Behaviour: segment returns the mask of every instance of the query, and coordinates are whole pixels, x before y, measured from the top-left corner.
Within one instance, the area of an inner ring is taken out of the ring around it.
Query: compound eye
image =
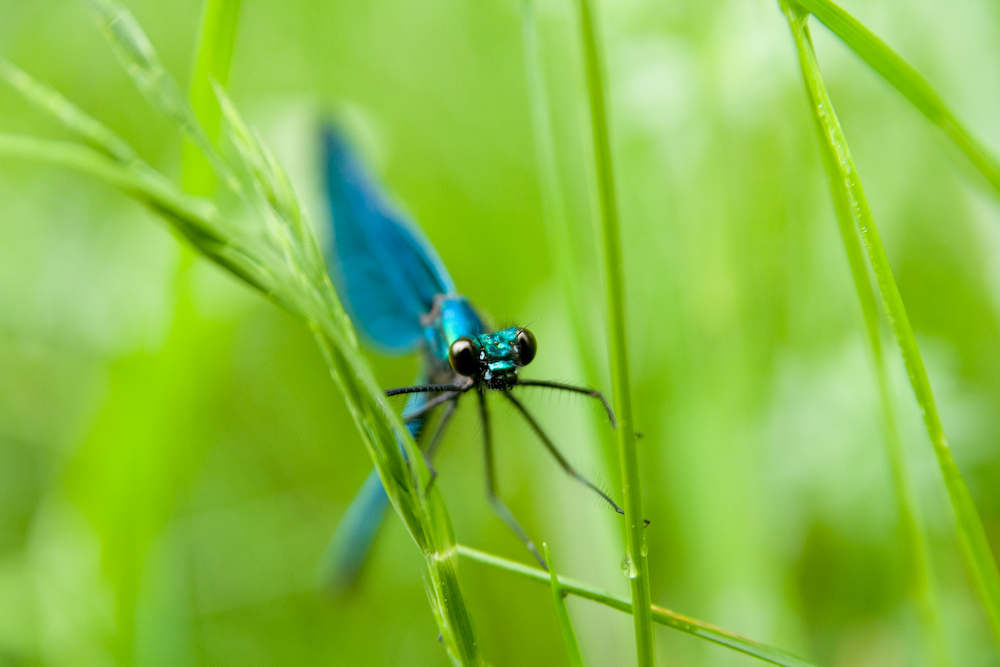
[[[531,332],[526,329],[521,329],[517,335],[517,341],[519,352],[519,361],[522,366],[530,363],[535,357],[537,350],[537,343],[535,338]]]
[[[478,373],[480,364],[477,357],[478,351],[472,339],[465,337],[461,337],[452,343],[449,349],[449,362],[453,369],[459,374],[468,377],[474,376]]]

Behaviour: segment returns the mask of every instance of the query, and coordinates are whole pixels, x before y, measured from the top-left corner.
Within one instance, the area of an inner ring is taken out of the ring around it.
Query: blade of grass
[[[584,664],[577,639],[571,622],[565,602],[566,594],[556,573],[547,544],[543,542],[542,546],[545,562],[548,570],[555,607],[561,631],[567,651],[567,655],[571,666],[580,667]]]
[[[635,609],[634,620],[638,665],[654,665],[655,655],[647,549],[643,532],[644,520],[633,414],[625,323],[624,292],[619,226],[602,66],[599,54],[595,23],[590,0],[579,0],[581,37],[584,50],[594,152],[603,247],[609,354],[615,411],[618,421],[617,440],[623,489],[627,547],[626,558]]]
[[[1000,195],[1000,164],[980,142],[976,140],[944,102],[936,91],[919,72],[852,16],[830,0],[797,0],[798,4],[811,13],[832,31],[860,57],[908,100],[932,123],[939,127],[983,176],[998,195]]]
[[[4,59],[0,58],[0,79],[4,80],[32,106],[38,110],[53,116],[65,128],[87,144],[122,163],[128,163],[137,157],[134,151],[123,138],[71,103],[57,91],[47,84],[36,80],[23,71]]]
[[[883,353],[879,325],[879,314],[874,287],[871,283],[864,257],[862,242],[854,225],[850,202],[843,189],[833,188],[832,193],[835,212],[861,308],[877,381],[887,456],[890,466],[903,543],[909,574],[909,585],[923,629],[921,635],[932,664],[943,667],[950,664],[938,600],[935,593],[930,547],[922,524],[921,513],[912,481],[906,466],[905,456],[897,427],[888,372]],[[822,157],[826,162],[832,157],[828,151],[822,151]],[[836,165],[826,165],[828,173],[836,173]]]
[[[425,558],[433,595],[432,606],[447,653],[454,664],[484,664],[461,591],[453,530],[441,496],[435,488],[425,494],[431,476],[400,417],[390,409],[360,351],[355,334],[324,269],[315,271],[316,241],[308,221],[286,218],[293,212],[302,212],[283,172],[257,137],[239,146],[242,162],[235,171],[210,141],[142,31],[128,13],[110,0],[91,0],[105,34],[121,62],[148,100],[192,139],[251,215],[238,221],[220,216],[213,205],[183,194],[175,185],[137,158],[124,166],[95,149],[78,144],[0,134],[0,154],[36,160],[90,174],[144,202],[160,214],[204,255],[257,289],[313,331],[333,378],[342,393],[392,503]],[[61,96],[40,109],[58,118],[84,115]],[[228,111],[230,136],[251,135],[232,107]]]
[[[651,605],[651,618],[657,623],[729,648],[770,663],[787,667],[814,667],[813,664],[778,649],[749,639],[701,621],[681,615],[661,607]],[[459,544],[457,552],[464,557],[515,574],[539,583],[551,585],[552,576],[541,569],[516,562]],[[633,604],[626,599],[570,578],[559,576],[558,583],[562,591],[631,614],[633,613]]]
[[[879,330],[879,314],[875,291],[868,274],[862,242],[854,225],[850,202],[843,189],[833,188],[832,195],[836,216],[862,312],[877,382],[887,457],[889,461],[906,559],[909,570],[909,587],[917,608],[923,630],[921,635],[932,664],[942,667],[950,665],[940,611],[934,588],[930,548],[921,520],[919,506],[913,484],[907,468],[902,444],[897,427],[890,383]],[[822,159],[827,162],[832,156],[828,151],[822,151]],[[826,165],[827,173],[836,173],[836,165]]]
[[[221,112],[210,82],[214,81],[223,87],[228,84],[241,0],[204,0],[189,90],[190,103],[195,115],[211,140],[217,141],[221,122]],[[182,169],[184,190],[207,195],[214,189],[215,181],[211,166],[193,143],[185,141],[182,150]]]
[[[960,547],[964,562],[987,614],[996,639],[1000,643],[1000,578],[977,510],[949,447],[918,346],[859,178],[846,139],[823,82],[808,31],[808,13],[784,0],[780,0],[793,34],[813,117],[815,121],[834,199],[845,201],[864,244],[886,312],[891,324],[944,479],[956,520]]]
[[[209,162],[217,177],[222,178],[228,188],[238,191],[239,185],[228,164],[214,146],[189,105],[176,82],[162,65],[152,45],[130,12],[111,0],[86,0],[97,20],[98,25],[112,50],[139,90],[153,106],[170,120],[190,139]]]
[[[185,196],[177,192],[169,181],[154,171],[141,171],[132,166],[123,166],[103,153],[79,143],[44,139],[28,136],[0,133],[0,155],[31,160],[78,171],[93,176],[122,191],[171,219],[181,232],[196,245],[226,246],[224,236],[219,230],[220,223],[216,209],[210,202]],[[261,285],[268,285],[271,281],[263,281]]]
[[[397,511],[425,556],[435,597],[434,609],[446,649],[455,665],[483,664],[474,632],[461,592],[453,531],[441,498],[433,487],[428,495],[416,490],[425,487],[430,475],[418,472],[419,488],[399,450],[394,429],[404,429],[397,415],[387,407],[372,375],[353,345],[353,334],[339,328],[332,310],[313,295],[288,290],[287,285],[294,282],[281,267],[282,256],[267,252],[265,261],[226,236],[226,226],[219,222],[214,208],[179,192],[168,179],[158,174],[156,179],[119,164],[94,149],[79,144],[0,134],[0,155],[31,160],[71,169],[95,177],[148,205],[190,241],[201,254],[236,275],[313,329],[334,379],[347,398],[348,405]],[[414,460],[414,446],[411,441],[409,460]]]

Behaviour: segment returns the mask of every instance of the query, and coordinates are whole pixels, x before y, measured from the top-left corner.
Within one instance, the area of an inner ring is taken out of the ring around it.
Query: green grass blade
[[[543,542],[542,547],[544,557],[548,570],[555,607],[561,631],[567,651],[567,655],[571,666],[580,667],[584,664],[577,639],[571,622],[565,602],[566,593],[563,588],[556,573],[547,544]]]
[[[313,232],[283,171],[254,133],[247,128],[231,104],[226,109],[227,122],[242,161],[235,171],[210,141],[168,72],[162,67],[151,44],[129,13],[110,0],[89,0],[112,47],[138,87],[203,152],[218,175],[242,201],[246,217],[239,220],[223,218],[206,201],[183,194],[175,185],[137,158],[125,166],[97,150],[78,144],[0,134],[0,154],[36,160],[91,174],[155,209],[203,255],[257,288],[313,331],[335,382],[340,389],[394,507],[426,560],[435,615],[449,656],[456,665],[484,663],[461,591],[453,530],[441,496],[435,488],[425,494],[430,475],[407,429],[394,411],[390,409],[358,347],[357,338],[324,269]],[[63,113],[56,97],[55,116]]]
[[[997,161],[983,145],[975,139],[946,105],[940,96],[921,74],[857,20],[830,0],[795,0],[799,5],[814,15],[839,37],[859,56],[905,97],[931,122],[939,127],[966,156],[977,170],[984,176],[996,193],[1000,196],[1000,166]]]
[[[653,604],[650,617],[657,623],[729,648],[770,663],[787,667],[814,667],[813,664],[778,649],[752,640],[701,621],[681,615]],[[460,544],[457,551],[464,557],[523,577],[539,583],[551,585],[551,576],[543,570],[480,551]],[[558,582],[562,591],[631,614],[634,606],[626,599],[573,579],[560,576]]]
[[[228,84],[241,0],[204,0],[189,91],[189,96],[191,108],[210,139],[217,142],[221,120],[221,115],[218,103],[212,88],[212,81],[224,87]],[[182,167],[184,190],[201,194],[210,194],[214,187],[215,179],[211,166],[193,143],[185,142],[182,151]]]
[[[229,166],[216,149],[190,107],[176,82],[162,64],[148,38],[129,11],[110,0],[86,0],[96,16],[98,25],[116,56],[137,87],[152,105],[170,120],[190,139],[209,162],[216,175],[221,178],[231,189],[237,190],[239,185]]]
[[[922,523],[916,493],[906,465],[905,457],[896,422],[888,371],[883,353],[879,325],[879,312],[874,287],[870,281],[861,240],[855,227],[850,201],[844,189],[832,188],[832,194],[835,212],[862,312],[877,381],[887,457],[889,461],[906,559],[908,564],[911,593],[916,604],[922,626],[922,635],[928,655],[932,657],[932,664],[942,667],[950,665],[939,606],[934,591],[930,547]],[[827,173],[836,173],[837,166],[827,164]],[[825,150],[821,155],[825,162],[833,156]]]
[[[67,130],[92,147],[123,163],[128,163],[137,157],[130,145],[120,136],[75,105],[46,83],[37,80],[4,59],[0,58],[0,79],[4,80],[34,108],[52,117],[62,124]]]
[[[904,549],[909,572],[910,588],[922,625],[921,635],[933,664],[942,667],[950,665],[939,605],[935,593],[930,547],[922,524],[921,515],[913,483],[907,468],[902,443],[899,435],[891,393],[891,388],[879,330],[879,314],[875,291],[868,274],[862,242],[855,227],[849,198],[843,188],[831,188],[836,216],[862,311],[878,387],[886,450],[891,472]],[[836,165],[826,164],[827,173],[836,173]],[[832,157],[829,151],[823,151],[822,157],[825,162]]]
[[[845,202],[860,233],[889,319],[892,325],[918,403],[940,467],[955,515],[963,560],[988,616],[996,638],[1000,643],[1000,578],[979,516],[964,480],[951,454],[923,362],[907,315],[844,135],[821,77],[807,26],[808,15],[783,1],[782,6],[786,13],[794,37],[812,113],[815,120],[835,202],[839,199]]]
[[[142,169],[137,165],[123,166],[102,153],[81,144],[0,133],[0,155],[30,160],[77,171],[94,177],[127,194],[162,216],[198,250],[255,288],[269,296],[274,293],[279,278],[267,268],[267,260],[248,252],[227,240],[225,225],[210,202],[190,197],[178,192],[168,179],[151,169]]]
[[[285,173],[261,140],[244,122],[220,86],[215,86],[226,126],[251,184],[242,191],[254,200],[250,205],[261,214],[289,262],[292,292],[303,291],[311,298],[296,303],[295,311],[312,327],[335,380],[344,393],[388,494],[415,541],[424,554],[427,565],[432,606],[448,653],[455,664],[480,664],[482,660],[461,592],[452,526],[441,497],[434,487],[428,495],[422,491],[429,486],[430,475],[416,446],[396,414],[387,408],[380,389],[358,351],[356,336],[328,277],[315,237]],[[402,443],[407,457],[402,456],[398,442]]]
[[[627,546],[626,557],[635,607],[634,622],[638,663],[643,666],[655,664],[655,650],[650,607],[651,599],[647,550],[644,534],[644,518],[636,446],[625,324],[624,291],[618,215],[602,67],[598,51],[596,28],[590,0],[580,0],[579,5],[582,41],[584,49],[595,159],[603,247],[609,354],[614,392],[614,407],[618,421],[617,440],[623,487]]]
[[[436,490],[423,494],[430,476],[420,463],[415,474],[401,454],[395,433],[407,433],[398,416],[387,406],[371,372],[358,351],[353,333],[344,327],[346,316],[340,317],[318,293],[325,287],[310,291],[283,263],[285,256],[266,248],[248,247],[245,240],[230,236],[233,227],[221,220],[212,204],[183,194],[169,180],[155,172],[142,173],[133,165],[126,167],[94,149],[79,144],[12,135],[0,134],[0,155],[36,161],[85,173],[125,192],[161,215],[202,254],[252,286],[312,328],[334,379],[342,391],[391,499],[424,556],[436,598],[434,611],[439,623],[446,649],[455,664],[483,664],[479,648],[461,592],[454,536],[443,501]],[[411,440],[403,445],[408,448],[410,461],[423,461]]]

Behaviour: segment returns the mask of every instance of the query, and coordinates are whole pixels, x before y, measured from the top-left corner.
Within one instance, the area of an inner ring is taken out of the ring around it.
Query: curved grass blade
[[[543,542],[542,547],[544,557],[550,580],[557,616],[567,651],[567,656],[572,667],[583,667],[583,660],[577,639],[571,623],[565,601],[566,593],[556,573],[547,544]]]
[[[861,308],[872,357],[878,388],[887,456],[890,466],[909,576],[911,594],[915,602],[922,627],[922,637],[932,664],[943,667],[950,664],[939,605],[935,592],[930,546],[922,524],[921,513],[912,480],[906,466],[905,456],[897,427],[888,372],[883,353],[879,325],[878,305],[865,262],[862,244],[854,225],[850,202],[843,189],[833,189],[832,194],[835,212]],[[828,174],[836,171],[836,165],[827,165]],[[830,160],[830,152],[822,151],[822,159]]]
[[[784,0],[780,0],[794,38],[812,113],[815,121],[834,199],[845,202],[859,231],[878,285],[883,304],[893,329],[943,477],[955,515],[963,560],[988,617],[996,639],[1000,643],[1000,577],[976,507],[950,450],[918,346],[849,149],[846,139],[823,82],[808,31],[808,14]]]
[[[259,140],[242,146],[240,172],[234,171],[208,139],[174,81],[161,65],[147,38],[128,13],[110,0],[90,0],[115,52],[141,90],[203,151],[218,175],[242,201],[250,216],[238,221],[220,216],[214,206],[198,198],[187,196],[163,176],[137,158],[124,166],[98,150],[79,144],[0,134],[0,154],[35,160],[80,171],[96,177],[144,202],[160,214],[204,255],[259,290],[313,331],[333,378],[343,395],[390,499],[426,560],[433,610],[449,657],[455,665],[484,664],[461,591],[453,530],[438,490],[423,493],[431,476],[399,416],[388,406],[372,373],[360,353],[354,333],[325,271],[316,271],[310,253],[319,257],[311,223],[287,219],[293,207],[281,197],[291,196],[296,211],[303,211],[275,162]],[[73,105],[58,97],[67,109],[44,109],[56,116],[79,112],[66,110]],[[231,109],[232,126],[244,128],[236,113]]]
[[[208,161],[216,175],[230,188],[238,192],[239,184],[227,162],[216,149],[190,107],[176,82],[163,66],[150,41],[129,11],[111,0],[85,0],[96,16],[98,25],[119,61],[140,91],[154,107],[162,113],[189,138]]]
[[[861,241],[855,228],[850,203],[843,190],[832,190],[835,212],[861,308],[877,381],[887,456],[890,466],[909,574],[911,593],[916,604],[923,630],[922,636],[933,665],[944,667],[950,664],[940,611],[934,590],[930,548],[922,523],[919,507],[912,480],[906,466],[905,457],[897,426],[888,372],[883,353],[879,325],[878,303],[868,273]],[[822,159],[827,160],[831,157],[828,152],[822,152]],[[836,171],[836,167],[827,165],[828,172]]]
[[[909,573],[911,593],[915,601],[923,630],[922,637],[933,665],[944,667],[950,664],[939,604],[935,591],[930,546],[922,523],[921,514],[912,479],[907,469],[904,451],[897,427],[890,382],[879,331],[879,315],[874,288],[869,280],[862,244],[855,229],[849,201],[839,189],[833,193],[834,207],[864,319],[877,381],[887,457],[889,461],[904,547]],[[829,154],[824,152],[823,159],[829,159]],[[828,170],[836,170],[834,166],[827,166]]]
[[[655,661],[654,635],[652,629],[651,596],[642,504],[629,372],[625,323],[621,247],[606,102],[603,80],[604,76],[598,50],[596,28],[592,10],[592,0],[579,0],[581,37],[584,49],[589,102],[604,255],[604,267],[609,353],[615,412],[618,418],[616,433],[622,479],[627,543],[626,557],[628,561],[633,601],[636,609],[634,619],[638,664],[652,666]]]
[[[859,56],[905,97],[931,122],[939,127],[986,179],[996,193],[1000,196],[1000,165],[990,152],[970,133],[947,106],[936,91],[920,73],[856,19],[830,0],[796,0],[797,4],[812,14],[832,31]]]
[[[129,163],[137,157],[131,146],[120,136],[75,105],[69,102],[64,96],[49,85],[35,79],[5,59],[0,58],[0,78],[5,81],[31,105],[38,110],[54,117],[65,128],[85,143],[122,163]]]
[[[681,615],[661,607],[651,605],[651,619],[657,623],[729,648],[773,664],[788,667],[816,667],[813,664],[773,647],[752,640],[701,621]],[[543,570],[480,551],[460,544],[457,550],[463,557],[516,574],[536,582],[551,585],[551,575]],[[628,600],[570,578],[560,576],[557,580],[562,591],[631,614],[634,606]]]

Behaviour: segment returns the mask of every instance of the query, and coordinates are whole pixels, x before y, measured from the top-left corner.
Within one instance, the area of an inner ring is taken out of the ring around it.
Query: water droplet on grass
[[[630,557],[630,556],[627,550],[621,562],[621,568],[622,574],[630,579],[634,579],[637,575],[637,571],[635,565]]]

